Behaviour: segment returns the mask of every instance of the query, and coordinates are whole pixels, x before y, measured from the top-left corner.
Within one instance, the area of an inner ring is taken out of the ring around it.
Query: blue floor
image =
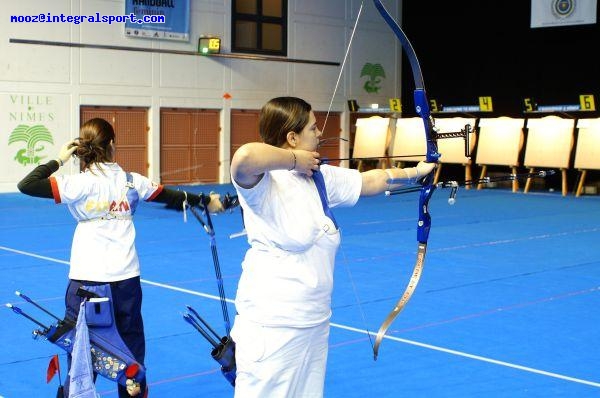
[[[414,296],[392,326],[380,348],[379,358],[374,362],[372,353],[373,335],[398,300],[412,272],[416,250],[417,194],[363,198],[355,208],[334,210],[344,238],[338,257],[325,397],[600,397],[600,196],[563,197],[555,193],[515,193],[500,189],[460,190],[454,207],[447,204],[447,192],[437,191],[431,201],[432,227],[423,274]],[[217,363],[210,357],[210,344],[181,317],[189,303],[221,334],[224,330],[208,236],[190,213],[185,224],[180,213],[165,210],[158,204],[143,204],[136,214],[137,246],[142,265],[148,377],[151,397],[233,397],[233,390],[220,373]],[[71,239],[75,224],[64,206],[19,194],[0,194],[0,300],[15,305],[48,324],[54,320],[14,294],[17,289],[62,317]],[[41,339],[33,340],[31,333],[37,325],[7,309],[0,311],[0,397],[54,397],[59,377],[46,384],[46,370],[51,356],[59,354],[63,381],[66,373],[66,356],[59,348]],[[247,242],[243,238],[229,238],[243,229],[239,210],[213,217],[220,264],[227,298],[233,299]],[[116,397],[116,386],[101,378],[97,384],[100,396]],[[201,187],[225,193],[233,191],[230,185]],[[230,302],[228,309],[233,322],[234,307]]]

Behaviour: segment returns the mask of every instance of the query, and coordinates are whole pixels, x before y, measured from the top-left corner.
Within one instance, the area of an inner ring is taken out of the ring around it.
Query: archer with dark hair
[[[212,214],[225,210],[218,194],[207,195],[169,189],[139,174],[123,170],[115,161],[115,133],[112,126],[104,119],[96,118],[88,121],[81,126],[79,138],[65,143],[60,150],[57,158],[37,167],[18,183],[18,189],[23,193],[31,196],[53,199],[58,204],[66,204],[70,212],[77,222],[72,243],[68,286],[65,297],[66,307],[65,318],[76,322],[83,297],[78,293],[79,287],[110,285],[116,330],[139,364],[144,364],[145,354],[145,340],[142,313],[142,293],[140,279],[140,266],[135,246],[135,230],[133,218],[137,206],[140,201],[165,203],[167,208],[183,211],[189,206],[207,207]],[[118,386],[119,397],[129,397],[148,392],[145,379]],[[80,160],[83,172],[73,175],[55,175],[53,174],[73,156]],[[71,367],[71,355],[67,360]],[[69,383],[68,379],[65,384],[68,390]]]
[[[366,172],[323,164],[317,151],[322,133],[317,127],[314,113],[307,101],[294,97],[277,97],[263,105],[259,118],[260,134],[263,142],[246,143],[234,153],[231,166],[232,181],[237,191],[250,246],[244,259],[235,302],[237,311],[231,336],[236,345],[237,374],[235,384],[235,396],[242,398],[283,397],[321,397],[323,393],[327,356],[334,262],[341,237],[330,207],[355,205],[360,197],[378,194],[393,186],[405,185],[428,175],[435,165],[423,162],[412,168],[373,169]]]

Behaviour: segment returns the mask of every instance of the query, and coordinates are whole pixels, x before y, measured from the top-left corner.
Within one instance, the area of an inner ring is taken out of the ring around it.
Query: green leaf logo
[[[366,76],[370,77],[369,78],[362,87],[369,93],[378,93],[381,87],[379,85],[383,79],[380,78],[385,78],[385,72],[381,64],[377,63],[377,64],[366,63],[363,67],[361,71],[360,77]]]
[[[42,159],[47,156],[40,156],[39,152],[43,151],[46,148],[38,143],[47,142],[53,145],[53,140],[52,135],[48,129],[43,125],[37,125],[31,126],[20,124],[10,134],[8,142],[9,145],[16,142],[21,142],[25,143],[25,148],[19,149],[13,159],[24,166],[31,164],[39,164]]]

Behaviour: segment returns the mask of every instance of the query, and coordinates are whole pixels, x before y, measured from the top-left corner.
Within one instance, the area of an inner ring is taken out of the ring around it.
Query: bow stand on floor
[[[226,335],[222,337],[201,317],[195,309],[188,305],[186,307],[188,311],[182,315],[184,320],[194,327],[212,346],[211,357],[221,365],[221,371],[223,375],[233,387],[235,384],[236,370],[235,353],[235,343],[230,336],[231,327],[222,277],[218,256],[216,244],[215,233],[210,213],[206,206],[202,210],[202,215],[195,207],[190,207],[191,212],[200,223],[210,239],[210,245],[214,268],[217,281],[221,306],[224,322]],[[223,201],[223,207],[227,210],[231,210],[239,205],[237,196],[230,196],[228,193]]]

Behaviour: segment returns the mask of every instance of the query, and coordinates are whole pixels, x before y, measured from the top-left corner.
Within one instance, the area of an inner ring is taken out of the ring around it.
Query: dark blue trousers
[[[116,328],[124,342],[135,358],[140,364],[144,364],[145,356],[145,339],[142,315],[141,313],[142,299],[142,293],[140,277],[136,277],[131,279],[115,282],[110,282]],[[79,313],[80,305],[83,299],[76,294],[79,287],[83,285],[101,285],[106,283],[70,280],[65,297],[66,310],[65,317],[76,321]],[[118,384],[118,392],[120,398],[125,398],[130,397],[125,387]],[[146,380],[141,381],[141,388],[142,394],[138,395],[143,398],[146,387]],[[65,396],[68,396],[69,377],[66,378],[65,385]],[[70,369],[71,359],[69,354],[68,359],[68,365]]]

